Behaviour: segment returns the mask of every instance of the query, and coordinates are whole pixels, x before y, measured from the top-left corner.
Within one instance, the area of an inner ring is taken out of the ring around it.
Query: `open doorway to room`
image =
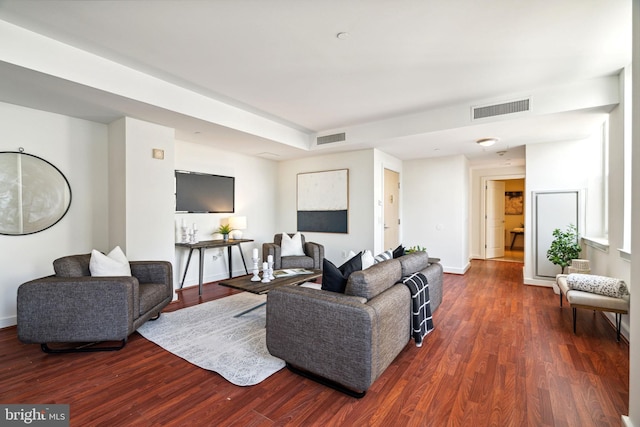
[[[525,178],[514,178],[512,179],[502,179],[488,180],[485,189],[485,257],[489,259],[505,261],[524,262],[525,235],[524,231],[525,217],[524,195],[525,187]]]

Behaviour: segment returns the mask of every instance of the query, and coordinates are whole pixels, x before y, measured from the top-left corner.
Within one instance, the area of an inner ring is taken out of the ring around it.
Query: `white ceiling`
[[[631,61],[631,0],[481,0],[401,0],[348,0],[72,1],[0,0],[0,19],[251,112],[310,135],[313,140],[316,135],[438,110],[456,104],[476,105],[484,100],[503,100],[536,90],[616,74]],[[316,154],[190,117],[169,112],[164,109],[2,62],[0,66],[0,100],[106,123],[124,114],[175,127],[180,139],[227,147],[250,154],[273,153],[275,159]],[[473,162],[523,161],[525,144],[583,137],[602,121],[604,109],[588,109],[541,116],[518,115],[513,119],[423,132],[339,145],[320,152],[375,147],[403,159],[465,153]],[[486,136],[500,137],[500,142],[490,149],[481,149],[473,141]],[[343,41],[336,36],[341,31],[349,34]],[[497,156],[495,152],[509,150],[506,156]]]

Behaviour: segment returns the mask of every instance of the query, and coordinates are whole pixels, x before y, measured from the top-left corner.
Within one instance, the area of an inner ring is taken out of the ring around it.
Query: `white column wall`
[[[418,245],[426,247],[430,256],[440,258],[445,272],[463,274],[469,267],[469,165],[465,156],[453,156],[405,161],[403,167],[402,192],[403,218],[403,229],[406,233],[402,243],[407,247]]]

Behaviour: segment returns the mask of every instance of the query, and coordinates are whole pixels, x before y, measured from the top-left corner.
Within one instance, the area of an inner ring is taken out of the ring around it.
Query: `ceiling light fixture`
[[[351,35],[347,32],[339,32],[336,36],[337,38],[341,40],[345,40],[349,38],[350,36]]]
[[[481,138],[476,141],[476,143],[484,147],[488,147],[494,145],[498,140],[498,138]]]

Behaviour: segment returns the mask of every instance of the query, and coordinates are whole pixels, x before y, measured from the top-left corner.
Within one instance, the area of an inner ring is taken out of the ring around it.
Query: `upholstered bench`
[[[578,308],[615,313],[617,341],[620,341],[621,318],[622,314],[628,314],[629,306],[629,295],[623,281],[624,291],[610,292],[611,295],[618,295],[616,296],[610,296],[585,290],[575,289],[572,285],[572,280],[567,278],[571,275],[561,275],[556,276],[556,283],[560,290],[560,305],[562,308],[563,298],[563,293],[573,311],[573,332],[576,333],[576,309]],[[583,280],[589,280],[595,283],[598,279],[616,280],[599,276],[589,276],[588,278],[582,277]],[[588,276],[578,274],[574,276]],[[592,289],[597,289],[593,286]]]

